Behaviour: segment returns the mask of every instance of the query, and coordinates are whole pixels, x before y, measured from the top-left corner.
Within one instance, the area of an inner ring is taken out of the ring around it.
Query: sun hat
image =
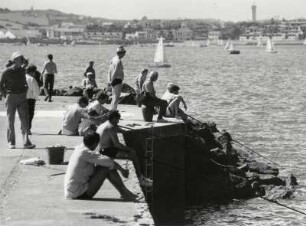
[[[24,55],[19,52],[18,51],[14,52],[11,56],[11,60],[13,61],[18,58],[20,57],[24,57],[22,56]]]
[[[119,46],[117,49],[117,53],[125,53],[126,51],[124,47],[125,46]]]

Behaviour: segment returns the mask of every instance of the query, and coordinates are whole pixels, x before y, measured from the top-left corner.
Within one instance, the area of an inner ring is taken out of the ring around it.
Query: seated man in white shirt
[[[64,193],[66,198],[73,199],[91,199],[98,191],[106,178],[111,182],[121,195],[121,198],[131,201],[136,201],[137,196],[127,189],[117,171],[118,169],[124,177],[128,178],[128,170],[124,170],[121,166],[110,158],[95,152],[94,151],[99,143],[99,135],[93,131],[90,131],[84,135],[83,144],[76,147],[70,158],[68,166],[66,171],[64,183]]]
[[[104,92],[102,91],[98,93],[96,97],[96,100],[90,103],[87,108],[89,112],[90,111],[95,110],[98,115],[102,115],[108,112],[109,110],[102,105],[106,103],[107,103],[108,99],[108,95]],[[106,120],[108,118],[105,118],[105,122]]]
[[[180,109],[180,104],[182,103],[185,110],[186,112],[187,108],[187,105],[185,101],[181,95],[179,95],[179,93],[180,87],[172,83],[169,83],[167,86],[167,90],[163,95],[161,99],[166,100],[168,104],[165,117],[183,118],[181,119],[185,120],[187,117],[183,110]]]
[[[71,136],[78,135],[78,129],[82,118],[90,118],[86,111],[86,108],[88,104],[88,99],[84,97],[80,97],[77,103],[69,106],[65,114],[63,121],[62,134]]]

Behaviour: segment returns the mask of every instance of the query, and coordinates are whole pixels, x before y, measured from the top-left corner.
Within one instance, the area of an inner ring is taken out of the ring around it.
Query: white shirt
[[[95,110],[99,115],[103,113],[102,112],[109,110],[102,105],[100,103],[98,100],[94,100],[96,101],[91,102],[87,107],[88,112],[92,110]]]
[[[114,169],[114,161],[108,157],[102,155],[90,150],[83,144],[77,146],[69,159],[69,163],[66,172],[64,182],[64,191],[65,197],[73,199],[78,197],[88,190],[88,182],[95,169],[95,165],[99,165],[102,166],[107,167],[111,170]]]
[[[27,99],[37,99],[40,93],[40,90],[36,80],[30,75],[28,74],[26,74],[26,79],[28,86],[27,95]]]

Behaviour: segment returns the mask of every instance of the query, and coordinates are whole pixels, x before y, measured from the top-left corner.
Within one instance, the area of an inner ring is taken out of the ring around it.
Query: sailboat
[[[233,43],[231,41],[229,48],[228,49],[230,52],[230,54],[240,54],[240,50],[236,50],[234,47]]]
[[[225,45],[224,50],[229,50],[231,42],[232,41],[228,40],[227,41]]]
[[[154,63],[153,67],[166,68],[171,67],[171,65],[167,63],[167,61],[165,55],[163,41],[163,37],[160,37],[156,49],[154,59]]]
[[[258,40],[258,42],[256,46],[259,47],[263,47],[262,37],[261,36]]]
[[[218,45],[221,46],[223,46],[223,39],[219,39],[218,41]]]
[[[303,45],[306,45],[306,37],[303,42]]]
[[[74,39],[70,44],[71,46],[75,46],[76,45]]]
[[[277,52],[274,47],[274,43],[272,41],[270,37],[269,37],[266,44],[266,52],[273,53],[277,53]]]

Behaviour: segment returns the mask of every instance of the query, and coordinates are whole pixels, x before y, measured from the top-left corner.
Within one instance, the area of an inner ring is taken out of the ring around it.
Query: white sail
[[[210,44],[210,40],[208,39],[207,38],[206,46],[208,47]]]
[[[258,40],[257,47],[263,47],[262,39],[261,36]]]
[[[29,38],[28,37],[27,35],[26,38],[26,45],[30,45],[31,43]]]
[[[218,41],[218,45],[221,46],[223,46],[223,39],[219,39]]]
[[[161,36],[159,39],[159,42],[158,42],[155,54],[154,61],[155,64],[162,64],[165,60],[164,52],[163,47],[163,39]]]
[[[228,49],[229,51],[233,51],[234,50],[234,46],[232,42],[231,42]]]
[[[305,37],[303,44],[304,45],[306,45],[306,39]]]
[[[266,52],[272,53],[276,53],[278,51],[275,50],[273,42],[272,42],[271,38],[268,38],[266,45]]]
[[[226,43],[225,48],[224,46],[224,50],[228,50],[230,46],[231,43],[229,39]]]

